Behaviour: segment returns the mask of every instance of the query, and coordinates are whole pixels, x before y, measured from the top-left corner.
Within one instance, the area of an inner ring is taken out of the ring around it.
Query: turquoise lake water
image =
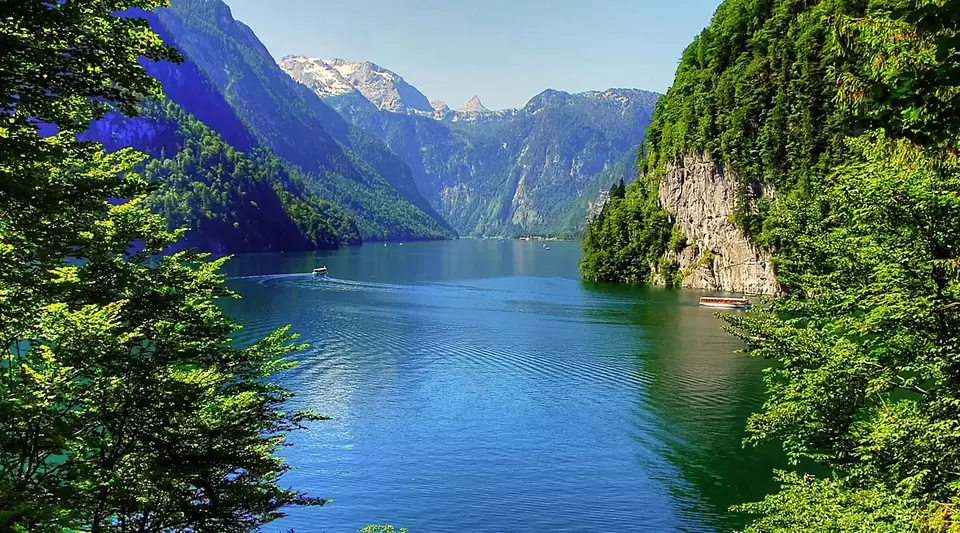
[[[761,362],[734,353],[740,342],[726,335],[711,310],[697,307],[699,293],[588,284],[578,277],[579,244],[570,242],[529,242],[462,239],[448,242],[363,245],[331,252],[238,256],[227,265],[230,286],[244,298],[226,306],[244,328],[237,340],[247,344],[288,323],[311,347],[295,356],[300,365],[276,378],[297,394],[293,404],[333,417],[293,436],[294,446],[283,451],[295,469],[283,482],[334,502],[321,508],[291,509],[288,517],[269,525],[264,531],[351,533],[370,523],[386,523],[415,532],[704,532],[736,530],[745,519],[727,510],[730,505],[757,499],[774,488],[770,470],[783,464],[777,452],[742,448],[746,417],[762,404]],[[330,269],[326,279],[308,273],[321,263]]]

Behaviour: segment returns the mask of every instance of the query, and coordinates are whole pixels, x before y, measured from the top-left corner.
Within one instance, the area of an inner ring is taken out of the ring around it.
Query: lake
[[[244,325],[237,342],[249,343],[288,323],[311,347],[295,356],[300,365],[276,378],[297,394],[293,404],[333,417],[293,436],[294,446],[283,451],[296,470],[283,477],[286,484],[335,501],[321,508],[294,509],[264,531],[352,533],[367,524],[386,523],[415,532],[597,532],[730,531],[742,526],[745,518],[727,510],[731,504],[758,499],[773,488],[770,471],[784,463],[775,449],[742,449],[746,417],[763,403],[762,362],[734,353],[740,342],[726,335],[712,311],[697,306],[700,293],[589,284],[577,276],[578,242],[531,242],[463,239],[449,242],[372,244],[329,252],[238,256],[226,266],[230,285],[243,299],[227,303],[228,312]],[[330,268],[326,280],[307,273],[322,264]]]

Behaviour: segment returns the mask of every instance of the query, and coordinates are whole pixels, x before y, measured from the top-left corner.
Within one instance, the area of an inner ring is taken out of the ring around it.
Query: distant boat
[[[545,250],[550,250],[551,248],[545,244],[543,246],[544,251]]]
[[[745,298],[710,297],[709,297],[701,297],[699,303],[701,306],[722,308],[741,309],[746,309],[751,307],[751,303],[749,299]]]
[[[313,270],[313,274],[318,275],[326,275],[328,270],[326,266],[323,266],[316,268]]]

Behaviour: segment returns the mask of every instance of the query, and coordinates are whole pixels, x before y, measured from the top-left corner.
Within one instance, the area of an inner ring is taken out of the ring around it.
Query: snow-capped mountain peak
[[[640,107],[654,106],[658,94],[632,89],[612,89],[574,93],[548,89],[535,96],[521,109],[490,110],[485,106],[476,94],[455,112],[445,103],[438,100],[432,101],[396,73],[371,62],[358,62],[338,58],[326,60],[298,55],[288,55],[279,62],[280,67],[295,80],[309,87],[321,98],[334,99],[346,95],[350,96],[349,100],[358,99],[367,101],[381,111],[426,117],[445,122],[476,123],[508,119],[521,114],[534,115],[545,109],[557,107],[569,102],[589,101],[611,103],[619,107],[621,113],[630,114]]]
[[[439,100],[435,100],[430,102],[430,104],[434,111],[434,117],[438,120],[445,120],[453,113],[451,109],[445,102]]]
[[[325,60],[295,56],[289,56],[280,61],[280,67],[299,82],[311,87],[321,97],[336,96],[352,91],[358,91],[381,110],[390,112],[424,114],[433,116],[435,112],[427,97],[397,74],[371,62],[356,62],[338,58]],[[297,68],[302,64],[309,63],[310,68]],[[344,90],[344,84],[349,87],[350,91]]]
[[[335,68],[329,64],[319,59],[304,56],[288,55],[281,59],[279,63],[281,68],[297,81],[309,87],[320,97],[338,96],[356,91],[352,84]]]

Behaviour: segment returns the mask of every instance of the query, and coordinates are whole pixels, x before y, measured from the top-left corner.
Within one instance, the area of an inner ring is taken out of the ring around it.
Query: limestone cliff
[[[683,287],[708,290],[760,294],[774,294],[780,291],[774,275],[771,256],[752,245],[746,235],[731,222],[737,198],[737,177],[731,172],[704,154],[690,154],[669,164],[659,187],[660,205],[674,217],[676,227],[685,237],[685,241],[668,253],[668,258],[676,261],[679,266]],[[770,195],[771,191],[760,193]]]

